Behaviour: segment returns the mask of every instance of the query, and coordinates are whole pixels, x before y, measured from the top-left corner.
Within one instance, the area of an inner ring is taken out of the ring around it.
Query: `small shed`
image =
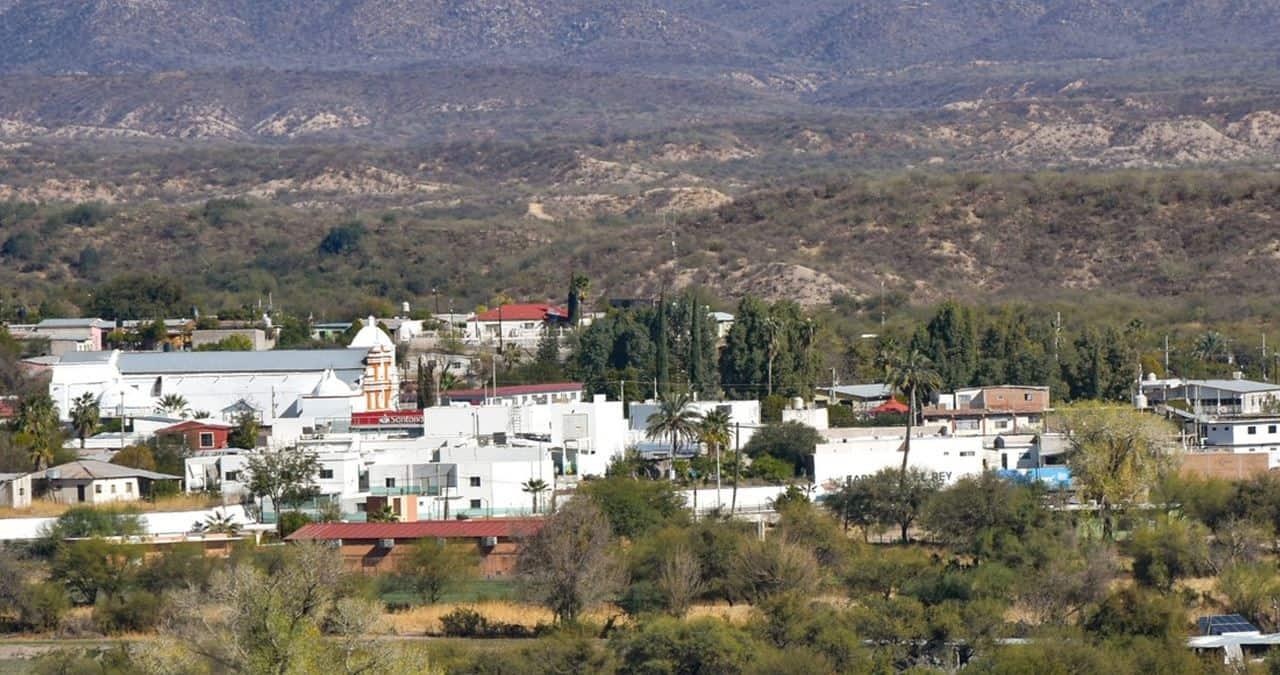
[[[31,503],[32,490],[31,473],[0,473],[0,508],[26,509],[30,507]]]
[[[82,459],[46,469],[45,475],[48,485],[47,498],[59,503],[84,504],[95,504],[136,501],[151,492],[152,482],[162,480],[182,480],[177,476],[113,464],[97,460]]]

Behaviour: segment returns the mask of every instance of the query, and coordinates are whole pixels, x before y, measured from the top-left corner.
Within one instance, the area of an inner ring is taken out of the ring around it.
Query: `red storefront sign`
[[[394,411],[375,411],[352,414],[351,423],[352,428],[420,428],[423,424],[423,413],[419,410],[396,410]]]

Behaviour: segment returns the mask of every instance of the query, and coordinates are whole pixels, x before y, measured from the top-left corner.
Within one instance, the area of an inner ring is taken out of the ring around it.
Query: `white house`
[[[528,303],[524,304],[510,304],[475,314],[468,325],[463,340],[470,343],[501,345],[516,345],[528,349],[533,349],[547,331],[558,331],[569,321],[568,311],[561,307],[544,303]]]
[[[1149,404],[1166,404],[1180,402],[1188,410],[1198,414],[1215,415],[1280,415],[1280,384],[1246,380],[1241,377],[1226,379],[1185,380],[1174,378],[1160,380],[1149,374],[1141,384],[1141,392]]]
[[[734,447],[740,447],[748,442],[758,428],[762,427],[760,403],[756,400],[712,401],[691,401],[688,407],[702,416],[713,410],[722,409],[728,411],[730,418],[730,429],[734,436],[732,443]],[[633,437],[638,440],[644,438],[644,434],[648,427],[649,419],[659,410],[660,404],[653,400],[630,403],[630,429],[634,432]]]
[[[84,459],[48,468],[45,473],[48,485],[47,497],[55,502],[74,504],[94,504],[135,501],[150,491],[150,483],[157,480],[181,480],[182,477],[112,464],[96,460]]]

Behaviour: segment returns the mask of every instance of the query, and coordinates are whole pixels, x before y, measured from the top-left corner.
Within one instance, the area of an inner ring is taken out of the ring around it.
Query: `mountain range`
[[[1280,27],[1280,5],[1271,0],[637,0],[604,3],[579,0],[171,0],[0,0],[0,71],[49,73],[145,71],[244,67],[358,69],[384,68],[423,61],[498,64],[560,63],[605,68],[642,68],[684,72],[727,67],[817,68],[836,72],[936,63],[1126,57],[1141,53],[1239,53],[1253,49],[1274,50]]]

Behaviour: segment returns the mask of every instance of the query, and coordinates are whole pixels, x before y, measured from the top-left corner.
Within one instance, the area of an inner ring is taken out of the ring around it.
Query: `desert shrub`
[[[32,630],[41,631],[50,631],[56,629],[65,613],[70,609],[71,603],[66,590],[60,585],[50,581],[28,585],[20,591],[18,613],[20,622]]]
[[[115,634],[127,632],[142,632],[151,630],[157,625],[160,615],[160,596],[150,592],[135,590],[102,599],[95,606],[93,612],[93,621],[96,628],[106,634]]]
[[[544,630],[541,626],[532,629],[520,624],[492,620],[484,616],[474,609],[465,607],[459,607],[440,617],[443,635],[450,637],[481,638],[521,638],[532,637]]]

